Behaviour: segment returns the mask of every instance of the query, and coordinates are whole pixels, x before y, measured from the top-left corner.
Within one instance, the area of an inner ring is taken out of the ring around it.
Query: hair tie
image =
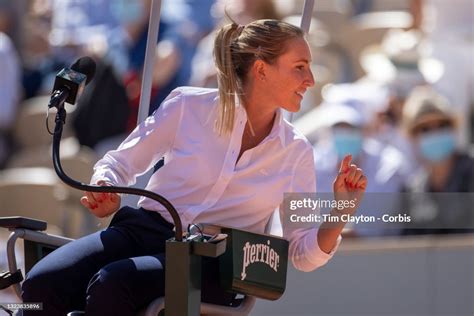
[[[245,25],[242,25],[238,24],[236,29],[239,35],[240,35],[245,27]]]
[[[258,46],[255,53],[254,54],[255,58],[260,59],[262,55],[261,52],[262,51],[261,46]]]

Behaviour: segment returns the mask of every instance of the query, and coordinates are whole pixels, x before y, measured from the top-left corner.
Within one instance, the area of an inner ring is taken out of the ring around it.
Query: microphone
[[[63,68],[56,76],[51,99],[48,105],[49,108],[61,106],[65,102],[74,105],[82,93],[84,88],[93,78],[95,74],[96,65],[93,59],[87,56],[78,59],[70,68]]]

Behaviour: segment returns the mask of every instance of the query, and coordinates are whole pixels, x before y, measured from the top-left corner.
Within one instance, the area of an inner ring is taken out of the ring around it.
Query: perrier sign
[[[220,256],[220,277],[223,287],[230,291],[258,297],[271,300],[275,300],[281,297],[285,289],[288,257],[288,241],[284,239],[269,235],[252,233],[236,229],[222,228],[222,232],[228,235],[226,252]]]

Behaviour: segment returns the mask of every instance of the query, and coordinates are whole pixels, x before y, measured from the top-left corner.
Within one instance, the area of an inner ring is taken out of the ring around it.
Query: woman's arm
[[[138,126],[134,130],[122,143],[116,150],[109,151],[102,159],[98,161],[94,167],[94,174],[90,183],[96,183],[100,180],[116,185],[128,186],[134,184],[137,176],[142,175],[155,165],[173,146],[181,121],[183,110],[184,95],[179,89],[175,89],[160,106],[157,111]]]
[[[320,249],[318,242],[318,228],[306,226],[303,224],[292,223],[289,217],[293,214],[286,206],[280,205],[280,218],[283,231],[283,235],[289,242],[289,258],[292,262],[295,268],[302,271],[311,271],[327,263],[331,258],[337,248],[337,245],[333,247],[333,251],[324,251]],[[294,198],[298,199],[298,193],[302,193],[301,199],[305,198],[304,193],[314,193],[316,189],[316,179],[313,152],[311,145],[307,144],[304,149],[299,150],[302,154],[295,160],[293,173],[293,179],[291,184],[290,191],[295,193]],[[297,215],[302,215],[299,210]]]
[[[134,184],[137,176],[144,173],[156,164],[156,163],[165,153],[171,149],[175,140],[180,124],[183,113],[183,94],[179,89],[175,89],[167,98],[153,115],[149,117],[132,132],[117,149],[109,152],[100,160],[94,165],[94,174],[90,182],[99,185],[115,185],[128,186]],[[113,214],[120,206],[120,196],[116,194],[84,192],[85,194],[81,199],[81,203],[91,211],[96,217],[104,217]]]
[[[311,271],[327,263],[336,251],[341,240],[340,233],[344,227],[344,223],[339,224],[329,223],[324,223],[318,227],[306,228],[302,227],[296,228],[289,223],[289,216],[292,214],[284,214],[289,211],[282,206],[280,209],[280,218],[282,223],[283,233],[284,237],[288,239],[290,243],[289,252],[289,257],[296,269],[303,271]],[[347,155],[342,162],[340,171],[333,184],[335,200],[348,200],[356,198],[360,201],[366,186],[366,179],[361,170],[354,165],[350,164],[352,157]],[[300,158],[295,162],[294,179],[292,185],[292,192],[300,193],[307,192],[314,192],[316,188],[316,184],[314,168],[314,159],[311,151],[302,154]],[[340,216],[344,213],[348,213],[353,214],[359,205],[357,201],[354,208],[342,210],[344,211],[333,210],[332,214],[336,216]]]

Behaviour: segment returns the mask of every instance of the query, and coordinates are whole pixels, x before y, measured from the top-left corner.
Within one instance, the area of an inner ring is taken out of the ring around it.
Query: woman
[[[315,83],[310,69],[311,57],[309,47],[300,28],[275,20],[259,20],[244,26],[233,23],[222,27],[216,36],[214,52],[219,84],[219,90],[185,87],[174,90],[155,113],[133,131],[117,150],[109,152],[96,165],[92,183],[126,185],[134,183],[136,175],[144,173],[164,155],[166,164],[150,178],[147,189],[160,193],[172,202],[178,211],[185,227],[191,223],[208,222],[235,227],[261,233],[271,215],[283,200],[283,192],[315,192],[314,166],[311,145],[282,118],[281,109],[297,112],[305,90]],[[144,197],[139,202],[139,211],[126,207],[119,210],[106,230],[85,237],[56,250],[33,268],[23,286],[23,301],[43,302],[44,314],[57,315],[73,309],[85,309],[88,315],[132,315],[156,297],[164,295],[164,241],[173,236],[171,218],[161,205]],[[325,264],[335,251],[343,224],[326,229],[291,229],[283,224],[284,235],[290,242],[290,256],[297,269],[308,271]],[[344,160],[334,184],[336,199],[360,199],[365,189],[366,180],[360,169],[351,164],[349,155]],[[120,207],[120,196],[86,192],[81,202],[98,217],[110,216]],[[231,299],[218,288],[212,262],[207,264],[203,272],[202,301],[227,304]],[[348,213],[356,212],[354,208],[342,211]],[[341,212],[334,211],[334,215],[340,216]]]

